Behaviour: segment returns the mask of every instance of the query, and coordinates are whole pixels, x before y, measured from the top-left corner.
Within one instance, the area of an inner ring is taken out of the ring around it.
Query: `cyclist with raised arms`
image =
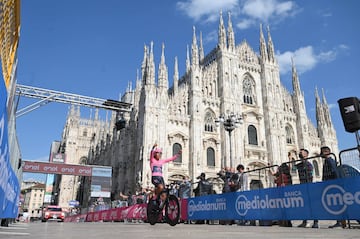
[[[154,144],[150,154],[150,166],[152,174],[152,183],[154,184],[155,188],[155,194],[153,198],[153,200],[160,199],[162,200],[159,202],[164,202],[166,199],[166,193],[161,193],[164,192],[164,187],[165,183],[163,178],[162,167],[164,164],[175,160],[182,154],[181,150],[175,155],[169,158],[165,159],[160,159],[162,155],[162,149],[158,147],[157,148],[157,144]],[[160,207],[162,206],[161,204]]]

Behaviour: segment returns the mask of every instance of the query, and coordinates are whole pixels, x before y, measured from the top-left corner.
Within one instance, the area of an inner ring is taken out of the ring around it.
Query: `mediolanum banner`
[[[10,160],[8,140],[7,115],[6,104],[7,96],[7,92],[3,81],[0,81],[0,218],[16,218],[18,213],[18,205],[20,190],[19,183],[15,173],[14,172],[9,161]]]
[[[188,217],[190,220],[213,219],[223,219],[266,220],[294,220],[317,219],[323,220],[334,219],[340,220],[353,219],[360,220],[360,176],[352,177],[316,183],[301,184],[275,188],[263,189],[240,192],[213,195],[191,198],[188,201]]]

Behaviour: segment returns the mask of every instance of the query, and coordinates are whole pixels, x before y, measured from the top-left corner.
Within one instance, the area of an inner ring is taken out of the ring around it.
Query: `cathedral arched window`
[[[84,156],[80,158],[79,163],[79,164],[84,165],[86,165],[88,160],[87,161],[87,157]]]
[[[255,104],[256,102],[255,87],[255,83],[251,77],[247,75],[246,75],[243,81],[243,102],[247,104]]]
[[[212,113],[208,111],[205,115],[204,124],[205,124],[204,126],[204,130],[208,132],[213,132],[215,129],[215,121],[214,117]]]
[[[295,144],[295,141],[294,134],[293,130],[291,126],[285,126],[286,136],[286,143],[289,144]]]
[[[258,145],[257,132],[257,130],[255,126],[251,125],[249,125],[248,128],[248,140],[249,144],[254,145]]]
[[[213,148],[212,147],[208,147],[207,150],[207,166],[214,167],[215,165],[215,152]]]
[[[173,147],[173,155],[177,154],[181,149],[182,151],[182,146],[178,143],[174,143],[172,149]],[[180,154],[177,158],[177,159],[172,162],[178,163],[182,163],[182,154]]]
[[[316,177],[320,176],[319,170],[319,166],[317,161],[316,160],[312,160],[314,161],[311,163],[313,163],[313,167],[315,172],[315,176],[318,176]]]
[[[84,129],[82,136],[87,137],[88,133],[87,134],[87,129]]]

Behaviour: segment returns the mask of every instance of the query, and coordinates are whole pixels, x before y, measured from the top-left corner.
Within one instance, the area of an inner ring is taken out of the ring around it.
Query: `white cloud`
[[[251,19],[243,19],[239,21],[236,25],[239,29],[246,29],[255,24],[255,21]]]
[[[339,49],[344,50],[348,50],[349,48],[350,47],[344,44],[340,44],[339,47]]]
[[[205,21],[209,21],[211,22],[215,21],[219,19],[219,13],[222,9],[223,12],[230,11],[233,9],[235,9],[238,4],[238,0],[220,0],[222,1],[217,0],[213,1],[205,0],[187,0],[189,1],[181,2],[177,2],[177,8],[182,11],[188,16],[196,21],[198,21],[201,19],[205,19]]]
[[[185,1],[180,1],[176,3],[177,8],[195,21],[214,22],[219,20],[219,12],[223,10],[223,13],[230,11],[233,17],[232,18],[233,23],[240,29],[245,29],[255,25],[260,22],[268,24],[271,20],[274,24],[281,21],[287,17],[295,15],[299,9],[294,1],[288,1],[282,2],[278,0],[216,0],[212,1],[206,0],[189,0]]]
[[[338,105],[336,104],[328,104],[329,109],[332,110],[330,109],[334,109],[338,108]]]
[[[293,58],[297,70],[299,74],[303,73],[312,69],[319,63],[325,63],[330,62],[335,60],[337,56],[339,51],[337,49],[341,49],[342,45],[335,49],[324,52],[320,52],[316,54],[312,46],[305,46],[307,47],[302,47],[298,49],[293,52],[289,51],[283,53],[277,52],[277,58],[279,65],[281,74],[285,74],[291,71],[291,58]]]
[[[326,62],[330,62],[334,60],[335,60],[337,53],[336,51],[330,50],[332,51],[322,52],[318,55],[319,60]]]
[[[294,1],[279,2],[278,0],[246,0],[242,7],[241,13],[247,17],[247,18],[240,20],[242,21],[246,20],[255,24],[257,22],[269,23],[271,19],[275,22],[283,21],[286,17],[295,15],[299,10],[296,5]],[[239,27],[244,27],[240,23]]]
[[[218,37],[218,32],[214,30],[212,31],[207,34],[206,35],[203,39],[203,44],[206,44],[210,42],[216,42]]]

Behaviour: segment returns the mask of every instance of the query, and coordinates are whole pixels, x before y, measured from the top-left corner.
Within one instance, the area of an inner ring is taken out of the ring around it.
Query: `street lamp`
[[[218,127],[222,124],[224,126],[225,132],[226,130],[229,134],[229,140],[230,158],[230,167],[233,167],[232,162],[232,149],[231,132],[241,124],[243,123],[243,119],[242,116],[238,116],[238,115],[234,113],[231,113],[227,115],[222,115],[218,118],[215,121],[216,126]],[[225,160],[222,166],[224,167],[225,165]]]

